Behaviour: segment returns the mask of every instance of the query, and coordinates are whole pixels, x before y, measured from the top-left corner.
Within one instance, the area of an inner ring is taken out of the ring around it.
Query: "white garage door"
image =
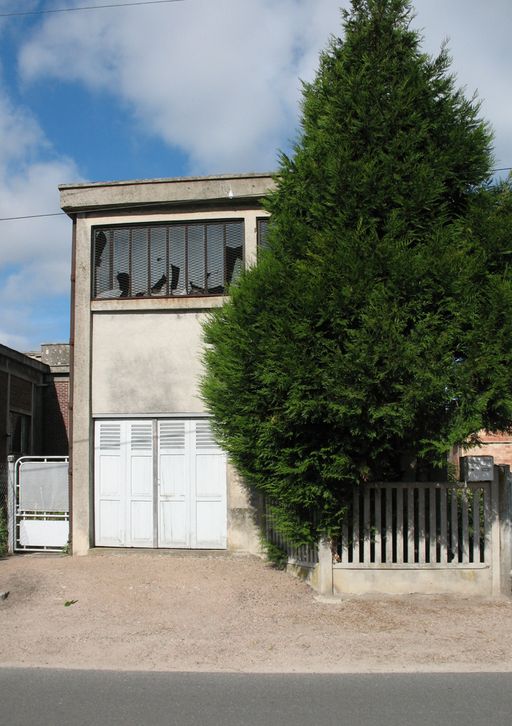
[[[204,420],[173,420],[156,421],[97,421],[95,425],[95,543],[99,546],[191,548],[226,548],[226,456],[213,440],[208,422]]]

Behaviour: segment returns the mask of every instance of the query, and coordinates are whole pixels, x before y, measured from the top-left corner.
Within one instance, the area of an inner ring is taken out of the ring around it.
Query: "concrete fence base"
[[[484,457],[486,461],[464,461],[461,470],[466,478],[463,482],[374,484],[364,489],[354,490],[354,505],[350,507],[339,543],[324,539],[319,542],[317,562],[301,562],[290,558],[288,569],[309,583],[316,591],[325,596],[359,595],[373,593],[400,594],[453,594],[491,597],[512,596],[512,477],[508,465],[493,466],[492,457]]]

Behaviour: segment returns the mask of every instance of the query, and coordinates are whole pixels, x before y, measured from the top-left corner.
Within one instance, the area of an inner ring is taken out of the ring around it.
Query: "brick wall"
[[[483,455],[494,456],[494,464],[509,464],[512,468],[512,434],[502,433],[493,433],[481,432],[479,436],[482,442],[481,446],[466,450],[462,455],[474,455],[476,456]]]
[[[508,464],[512,467],[512,434],[504,433],[491,433],[480,431],[479,436],[482,445],[466,449],[456,447],[449,458],[455,466],[456,472],[458,476],[458,460],[460,456],[494,456],[494,464]]]
[[[43,431],[43,449],[46,455],[67,455],[69,448],[69,411],[68,407],[69,401],[69,378],[56,376],[51,378],[45,391],[44,402]]]

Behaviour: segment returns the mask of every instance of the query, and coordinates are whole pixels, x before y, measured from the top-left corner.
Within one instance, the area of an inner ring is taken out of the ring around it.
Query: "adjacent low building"
[[[8,454],[26,454],[39,453],[43,446],[42,437],[43,415],[43,392],[47,382],[46,377],[49,373],[48,366],[4,345],[0,345],[0,462],[6,463]]]
[[[0,344],[0,506],[4,504],[7,491],[7,457],[11,455],[18,457],[24,455],[68,455],[68,401],[69,379],[69,344],[49,344],[42,346],[41,352],[25,354]]]

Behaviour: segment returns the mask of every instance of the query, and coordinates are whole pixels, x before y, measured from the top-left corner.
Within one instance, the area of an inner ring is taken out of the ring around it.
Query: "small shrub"
[[[283,549],[271,542],[265,539],[263,539],[262,543],[265,550],[268,561],[277,569],[282,570],[286,568],[288,561],[288,554]]]
[[[0,505],[0,557],[6,556],[8,551],[8,532],[6,514],[4,508]]]

